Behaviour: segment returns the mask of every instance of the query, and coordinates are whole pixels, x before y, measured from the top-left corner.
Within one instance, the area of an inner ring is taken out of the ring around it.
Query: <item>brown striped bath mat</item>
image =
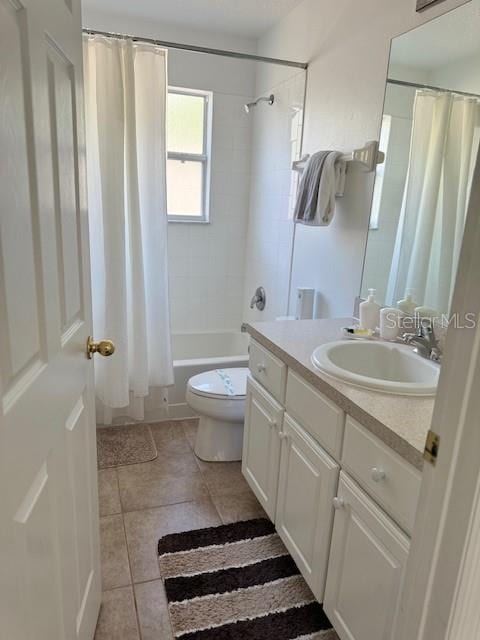
[[[165,586],[174,637],[183,640],[288,640],[337,640],[336,635],[320,604],[318,604],[291,557],[278,536],[271,522],[266,519],[257,519],[227,525],[169,535],[160,539],[158,546],[160,570]]]

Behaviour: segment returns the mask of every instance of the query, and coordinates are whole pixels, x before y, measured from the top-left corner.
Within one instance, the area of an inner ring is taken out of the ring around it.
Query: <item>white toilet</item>
[[[186,400],[189,405],[200,417],[199,425],[195,445],[195,454],[201,459],[207,461],[230,461],[241,460],[242,452],[247,374],[248,368],[229,368],[204,372],[189,379],[187,387]]]

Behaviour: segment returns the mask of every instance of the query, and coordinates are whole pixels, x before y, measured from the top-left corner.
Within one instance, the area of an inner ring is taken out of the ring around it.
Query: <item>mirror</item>
[[[428,23],[392,40],[379,148],[385,153],[385,162],[377,168],[362,283],[361,296],[365,298],[370,288],[375,288],[377,301],[385,306],[395,306],[408,295],[413,306],[427,307],[430,311],[427,315],[448,314],[455,278],[474,167],[479,147],[480,129],[480,1],[474,0]]]

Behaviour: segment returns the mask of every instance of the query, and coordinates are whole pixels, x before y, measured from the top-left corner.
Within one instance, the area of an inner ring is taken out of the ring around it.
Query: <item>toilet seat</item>
[[[230,368],[228,369],[218,369],[201,373],[191,378],[188,382],[188,391],[197,396],[225,401],[244,401],[246,396],[247,368]]]

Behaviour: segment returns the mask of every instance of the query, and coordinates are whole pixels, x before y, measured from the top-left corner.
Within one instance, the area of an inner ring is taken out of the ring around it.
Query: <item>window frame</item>
[[[202,207],[202,215],[188,215],[170,214],[168,211],[168,198],[167,201],[167,218],[168,222],[177,223],[183,223],[206,224],[210,223],[210,201],[211,167],[212,133],[213,107],[213,92],[174,86],[168,86],[168,94],[177,94],[204,98],[204,116],[203,139],[203,149],[201,154],[178,152],[171,152],[167,150],[167,160],[174,160],[186,162],[197,162],[201,164],[202,168],[202,195],[201,199]]]

